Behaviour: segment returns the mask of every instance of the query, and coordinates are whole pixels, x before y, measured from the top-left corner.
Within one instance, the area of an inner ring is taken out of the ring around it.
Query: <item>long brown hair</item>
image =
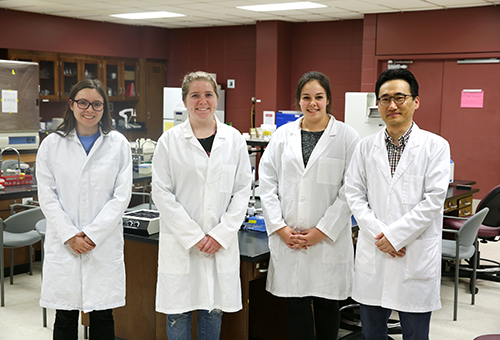
[[[109,101],[103,86],[99,80],[95,79],[85,79],[76,84],[70,91],[69,98],[63,117],[63,122],[57,128],[56,132],[62,136],[67,136],[69,132],[76,128],[76,119],[72,110],[71,109],[71,105],[79,91],[88,88],[97,90],[104,100],[104,105],[103,114],[99,124],[104,134],[109,133],[112,129],[112,121],[109,109]]]

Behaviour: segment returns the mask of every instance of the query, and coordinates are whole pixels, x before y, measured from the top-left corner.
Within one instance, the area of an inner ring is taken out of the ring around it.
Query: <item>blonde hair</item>
[[[218,98],[220,97],[219,96],[217,84],[215,80],[209,73],[202,71],[196,71],[185,75],[184,78],[182,85],[182,98],[183,102],[185,102],[188,94],[189,92],[189,88],[192,82],[197,81],[205,81],[210,82],[217,97]]]

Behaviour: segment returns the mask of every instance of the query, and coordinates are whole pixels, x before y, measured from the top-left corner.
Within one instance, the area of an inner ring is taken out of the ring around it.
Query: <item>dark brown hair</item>
[[[300,108],[300,102],[302,89],[304,85],[311,81],[316,80],[325,91],[327,96],[328,103],[326,107],[326,114],[332,114],[332,96],[331,92],[329,79],[322,73],[315,71],[311,71],[304,74],[300,79],[296,88],[295,103],[298,108]]]
[[[71,109],[71,105],[79,91],[86,89],[95,89],[102,96],[104,103],[103,114],[99,123],[100,126],[104,134],[109,133],[112,129],[112,121],[109,109],[109,101],[103,86],[99,80],[95,79],[85,79],[74,85],[70,92],[68,102],[63,117],[63,123],[57,127],[56,133],[62,136],[67,136],[69,132],[76,128],[76,119],[72,110]]]

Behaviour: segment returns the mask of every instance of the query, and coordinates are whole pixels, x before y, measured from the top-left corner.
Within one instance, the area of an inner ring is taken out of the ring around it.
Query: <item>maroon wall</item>
[[[244,26],[179,29],[170,30],[169,50],[167,69],[167,85],[173,87],[181,87],[182,79],[186,73],[197,70],[203,70],[217,75],[217,81],[226,92],[226,100],[225,104],[226,122],[230,122],[238,129],[247,131],[250,125],[251,99],[255,94],[255,46],[256,42],[255,25]],[[227,79],[235,79],[235,89],[227,89]]]
[[[123,25],[76,19],[1,9],[0,14],[0,24],[3,33],[0,38],[0,48],[31,50],[64,53],[68,53],[117,57],[165,59],[168,45],[168,30],[159,28]]]
[[[330,81],[333,101],[332,106],[333,113],[336,118],[343,121],[344,117],[345,92],[360,92],[362,47],[363,41],[363,20],[347,20],[345,21],[336,21],[312,23],[300,23],[294,25],[293,34],[293,58],[291,74],[292,84],[292,92],[290,102],[294,103],[294,94],[297,82],[304,73],[312,70],[319,71],[328,76]]]
[[[500,142],[498,108],[500,97],[500,89],[497,84],[500,76],[500,64],[470,65],[458,65],[456,60],[471,58],[500,58],[500,7],[490,6],[484,7],[401,13],[366,15],[364,21],[362,74],[361,91],[373,91],[375,82],[379,74],[387,68],[387,60],[412,60],[414,64],[409,64],[409,68],[415,75],[421,86],[421,106],[415,114],[415,121],[423,128],[442,135],[449,141],[455,166],[455,179],[475,180],[480,191],[474,198],[481,198],[493,187],[500,184],[500,158],[497,153]],[[460,107],[460,94],[463,89],[483,89],[485,93],[484,107],[480,109],[468,109]]]

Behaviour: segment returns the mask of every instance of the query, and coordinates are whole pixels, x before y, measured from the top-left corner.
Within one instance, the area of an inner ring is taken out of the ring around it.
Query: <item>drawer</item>
[[[448,213],[457,209],[458,207],[458,203],[456,199],[453,200],[445,201],[444,208],[444,213]]]
[[[459,209],[458,217],[464,217],[471,216],[472,214],[472,204],[471,204],[467,206]]]
[[[258,278],[266,275],[268,270],[269,260],[262,260],[264,261],[255,262],[253,265],[253,275],[252,279]]]
[[[463,198],[458,201],[458,206],[460,209],[465,207],[473,205],[472,204],[473,199],[472,195]]]

